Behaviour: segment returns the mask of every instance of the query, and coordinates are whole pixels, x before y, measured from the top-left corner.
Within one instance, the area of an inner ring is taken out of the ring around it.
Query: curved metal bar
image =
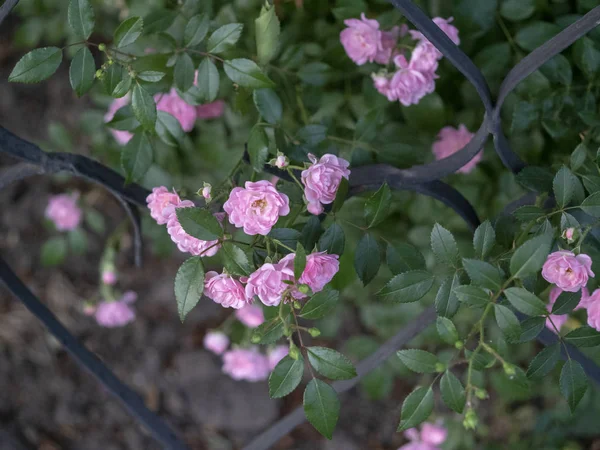
[[[6,0],[0,7],[0,26],[4,20],[15,6],[16,6],[19,1],[20,0]]]
[[[92,353],[88,350],[65,328],[45,305],[39,301],[36,297],[10,268],[4,260],[0,257],[0,279],[9,291],[18,298],[37,319],[41,321],[52,335],[57,338],[74,359],[112,393],[137,420],[144,425],[151,435],[168,448],[175,450],[184,450],[188,448],[166,424],[166,422],[149,410],[144,404],[140,396],[124,384]]]

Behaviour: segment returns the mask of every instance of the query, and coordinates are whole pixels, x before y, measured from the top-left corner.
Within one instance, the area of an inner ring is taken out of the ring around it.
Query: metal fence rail
[[[474,86],[485,108],[485,114],[479,129],[469,145],[446,159],[402,170],[385,164],[378,164],[354,168],[350,178],[350,195],[379,188],[386,181],[392,189],[413,191],[439,200],[454,210],[473,230],[480,224],[477,214],[467,200],[457,190],[439,180],[456,171],[472,159],[483,147],[491,134],[493,138],[495,150],[506,167],[516,173],[524,167],[523,161],[511,149],[502,131],[500,111],[506,97],[522,80],[600,23],[600,5],[524,58],[509,73],[502,84],[496,102],[492,98],[484,77],[468,56],[464,53],[416,6],[409,0],[388,0],[413,23]],[[124,185],[124,178],[108,167],[81,155],[43,152],[39,147],[16,136],[0,126],[0,152],[13,156],[22,161],[0,173],[0,189],[12,183],[33,175],[66,172],[102,185],[118,199],[133,223],[135,239],[134,251],[136,263],[141,264],[141,236],[138,206],[145,208],[145,198],[150,192],[136,184]],[[7,287],[46,327],[51,334],[59,340],[75,360],[99,380],[157,440],[170,450],[188,448],[159,417],[145,407],[139,396],[126,386],[98,359],[81,344],[31,292],[4,261],[0,258],[0,279]],[[382,345],[376,352],[357,365],[358,376],[351,380],[336,382],[332,385],[340,394],[353,388],[364,376],[383,363],[387,358],[435,321],[435,312],[429,307],[415,320]],[[266,450],[306,419],[300,406],[266,430],[246,446],[244,450]],[[575,348],[567,344],[571,357],[581,363],[589,377],[600,383],[600,368]],[[0,8],[0,24],[16,4],[19,0],[6,0]],[[556,336],[545,328],[537,339],[545,345],[556,342]],[[533,201],[530,195],[514,203],[527,204]],[[271,168],[264,169],[284,177],[284,173]]]

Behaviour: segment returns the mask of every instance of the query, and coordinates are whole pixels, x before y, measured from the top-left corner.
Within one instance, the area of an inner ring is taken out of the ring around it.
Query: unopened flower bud
[[[317,337],[321,335],[321,333],[319,329],[315,327],[308,329],[308,333],[313,337]]]
[[[284,336],[289,337],[291,336],[293,332],[291,328],[289,327],[285,327],[283,332]]]
[[[310,290],[309,286],[305,284],[301,284],[298,286],[298,290],[303,294],[308,294]]]
[[[302,306],[301,306],[300,302],[296,301],[294,301],[293,304],[294,309],[298,309],[297,310],[301,309]]]
[[[289,165],[289,161],[287,157],[285,155],[281,154],[279,154],[275,160],[275,166],[281,169],[282,169],[288,166]]]
[[[476,414],[473,409],[469,409],[466,413],[463,422],[463,426],[467,429],[475,429],[478,423],[478,420]]]
[[[98,69],[95,74],[96,78],[101,79],[103,77],[104,73],[101,69]]]
[[[261,335],[258,333],[253,333],[251,337],[251,343],[256,344],[258,344],[261,340]]]
[[[436,372],[440,373],[445,371],[446,370],[446,366],[445,364],[441,362],[437,362],[435,365],[435,368]]]
[[[211,200],[212,198],[211,194],[212,190],[212,188],[211,184],[207,183],[204,183],[204,186],[201,191],[201,194],[207,202]]]
[[[577,231],[572,227],[565,229],[562,235],[562,236],[569,244],[573,243],[576,239]]]
[[[464,343],[461,341],[456,341],[454,347],[455,345],[455,348],[460,350],[461,349],[464,347]]]
[[[515,375],[516,373],[515,367],[511,364],[507,363],[504,363],[503,366],[504,372],[505,372],[507,376],[511,377]]]
[[[294,344],[290,342],[289,354],[290,358],[295,359],[293,360],[298,360],[300,356],[300,352],[297,346]]]
[[[98,49],[102,52],[104,52],[106,49],[106,45],[103,43],[102,43],[98,45]]]
[[[476,397],[482,400],[484,400],[488,398],[488,392],[483,389],[477,388],[476,387],[475,392]]]

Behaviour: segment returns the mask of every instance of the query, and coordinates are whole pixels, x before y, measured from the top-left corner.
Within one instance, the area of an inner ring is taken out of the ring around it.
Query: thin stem
[[[294,174],[292,170],[289,167],[287,170],[288,173],[299,187],[300,187],[301,190],[304,191],[304,187]]]
[[[193,53],[212,58],[224,64],[225,60],[213,54],[196,50],[187,48],[182,48],[184,49],[178,49],[178,51],[192,52]]]

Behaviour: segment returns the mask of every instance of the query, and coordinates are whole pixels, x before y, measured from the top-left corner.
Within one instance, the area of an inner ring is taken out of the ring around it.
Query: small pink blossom
[[[459,30],[454,26],[450,24],[454,21],[452,17],[446,19],[439,17],[437,17],[432,19],[435,24],[452,40],[455,45],[460,45]],[[420,40],[427,40],[421,32],[414,30],[409,31],[413,39]]]
[[[204,199],[208,201],[210,201],[212,197],[211,198],[212,188],[211,184],[205,183],[203,188],[202,189],[201,193]]]
[[[465,125],[461,124],[458,129],[451,127],[445,127],[438,133],[438,140],[432,145],[432,150],[437,160],[443,159],[448,157],[465,147],[470,142],[474,135],[473,133],[469,132]],[[484,155],[480,152],[460,169],[456,172],[464,173],[468,173],[472,171],[480,161]]]
[[[96,312],[96,306],[90,303],[84,303],[82,312],[83,310],[84,315],[89,316],[94,316]]]
[[[135,320],[136,314],[130,304],[134,302],[138,295],[132,291],[126,291],[120,300],[116,301],[104,301],[99,304],[98,305],[95,312],[95,318],[98,324],[107,328],[120,327],[125,325]]]
[[[159,225],[166,224],[170,218],[175,212],[175,208],[182,202],[179,196],[175,191],[171,192],[164,186],[154,187],[151,194],[147,196],[146,201],[150,210],[150,215]]]
[[[213,271],[208,271],[205,276],[205,283],[204,294],[216,303],[226,308],[230,307],[236,309],[242,308],[248,304],[243,285],[238,281],[226,273],[219,274]]]
[[[275,160],[275,166],[281,169],[285,168],[286,167],[289,165],[289,161],[287,157],[285,155],[281,154],[277,156],[277,157]]]
[[[406,438],[412,441],[397,450],[440,450],[440,445],[446,441],[448,432],[444,426],[427,423],[423,423],[420,433],[417,428],[411,428],[404,433]]]
[[[390,61],[394,55],[396,49],[398,38],[400,37],[401,31],[399,27],[394,27],[393,29],[387,32],[381,32],[381,49],[376,55],[374,59],[377,63],[385,65],[389,64]]]
[[[176,213],[170,215],[170,217],[167,223],[167,230],[173,242],[177,244],[177,246],[180,251],[189,253],[195,256],[199,256],[208,257],[213,256],[217,253],[221,246],[218,240],[208,241],[200,240],[186,233],[178,220]],[[185,200],[179,203],[176,209],[190,207],[194,207],[193,201]],[[217,218],[219,217],[215,214]]]
[[[190,105],[180,98],[175,89],[171,89],[168,93],[159,93],[154,96],[157,110],[166,112],[170,114],[178,120],[182,128],[186,133],[193,129],[197,116],[196,108],[194,106]]]
[[[583,254],[575,255],[573,252],[562,250],[550,254],[543,266],[542,273],[543,278],[547,281],[554,284],[565,291],[572,292],[576,292],[587,285],[588,277],[595,277],[591,269],[592,261],[588,255]]]
[[[228,200],[224,203],[223,208],[229,216],[229,222],[239,228],[243,227],[244,232],[249,235],[267,235],[278,220],[280,216],[286,216],[290,213],[289,202],[287,195],[278,192],[273,184],[266,180],[262,180],[257,182],[245,182],[245,188],[237,187],[232,190]]]
[[[372,74],[371,76],[373,80],[375,89],[381,94],[387,97],[389,101],[396,101],[395,93],[392,92],[390,88],[390,79],[387,75],[383,74]]]
[[[104,116],[104,122],[107,123],[111,121],[118,110],[125,106],[126,106],[130,103],[129,95],[119,98],[113,100]],[[117,130],[110,128],[110,131],[114,138],[119,144],[123,145],[129,142],[134,135],[129,131]]]
[[[589,297],[586,305],[588,319],[587,317],[587,321],[588,325],[600,332],[600,289],[596,289]]]
[[[262,307],[258,305],[248,303],[240,309],[236,310],[235,314],[237,319],[245,325],[251,328],[255,328],[261,325],[265,321],[264,314]]]
[[[302,171],[301,176],[302,182],[305,186],[304,195],[308,203],[308,211],[316,215],[323,213],[323,204],[329,204],[334,201],[342,178],[348,179],[350,174],[349,166],[349,162],[332,154],[325,154],[319,160],[312,154],[307,155],[312,163],[307,169]]]
[[[588,290],[586,287],[582,287],[581,292],[581,299],[575,310],[583,309],[587,309],[591,304],[595,302],[596,299],[600,298],[600,290],[594,291],[593,295],[590,295]]]
[[[57,230],[62,231],[70,231],[77,228],[81,220],[82,212],[76,203],[79,196],[76,192],[75,194],[61,194],[50,197],[45,212],[45,217],[53,222]]]
[[[229,339],[224,333],[216,331],[209,331],[205,336],[203,340],[203,344],[206,349],[217,355],[223,354],[229,345]]]
[[[197,119],[209,119],[218,118],[222,116],[224,112],[225,106],[225,102],[222,100],[218,100],[211,103],[200,105],[196,107]]]
[[[432,77],[439,66],[439,53],[435,47],[428,41],[422,41],[417,44],[411,55],[411,59],[409,64],[409,68],[420,72],[425,75],[430,73]]]
[[[308,285],[314,293],[322,291],[326,284],[328,284],[339,270],[339,256],[332,254],[331,255],[324,252],[318,252],[307,255],[306,266],[299,280],[299,283]]]
[[[289,254],[277,264],[266,263],[249,276],[245,290],[247,298],[252,299],[255,295],[259,298],[261,302],[267,306],[277,306],[281,302],[283,294],[290,286],[283,281],[294,281],[293,264],[290,269],[289,260]]]
[[[244,380],[252,382],[266,380],[270,372],[267,358],[259,351],[257,347],[251,347],[247,349],[236,349],[226,352],[223,356],[223,372],[227,374],[236,380]]]
[[[384,50],[382,42],[382,33],[379,29],[379,24],[377,20],[367,19],[363,12],[360,19],[350,19],[343,21],[348,28],[344,29],[340,34],[340,40],[348,56],[358,65],[362,65],[368,62],[373,62],[378,56],[382,59]]]
[[[399,55],[394,58],[394,62],[398,69],[391,79],[389,88],[390,92],[388,96],[392,101],[397,100],[404,106],[408,106],[419,103],[422,98],[435,90],[435,74],[429,73],[423,73],[410,67],[404,55]]]
[[[560,330],[562,326],[566,323],[568,319],[568,315],[565,314],[563,315],[550,314],[549,318],[546,321],[546,327],[556,334],[556,330],[553,324]],[[555,287],[550,291],[549,298],[549,302],[547,305],[547,309],[550,313],[556,301],[559,296],[563,291],[559,287]]]
[[[103,284],[110,285],[114,285],[116,282],[117,278],[116,273],[112,270],[104,270],[102,273],[102,280]]]
[[[269,370],[272,371],[283,358],[288,355],[289,351],[288,347],[284,345],[279,345],[270,350],[267,355]]]

